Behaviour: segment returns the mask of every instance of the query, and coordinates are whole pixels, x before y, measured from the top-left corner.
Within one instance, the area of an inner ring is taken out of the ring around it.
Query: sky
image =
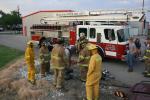
[[[17,9],[17,5],[18,7],[19,5],[20,11],[22,15],[23,16],[27,15],[33,12],[35,12],[41,10],[73,10],[78,11],[91,10],[108,9],[140,9],[142,8],[142,4],[143,0],[0,0],[0,10],[4,11],[5,12],[9,12]],[[150,10],[150,0],[144,0],[145,2],[145,8]],[[148,13],[146,13],[148,21],[150,21],[150,12]]]

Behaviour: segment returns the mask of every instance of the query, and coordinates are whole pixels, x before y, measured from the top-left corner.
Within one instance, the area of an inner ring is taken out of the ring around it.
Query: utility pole
[[[142,35],[144,35],[145,29],[145,17],[144,4],[145,4],[144,0],[143,0],[142,5],[142,14],[144,14],[144,17],[142,29]]]
[[[20,9],[18,4],[17,6],[17,21],[16,28],[16,32],[19,33],[20,32],[19,19],[19,13]]]
[[[144,7],[145,3],[144,0],[143,0],[142,5],[142,12],[144,15]]]

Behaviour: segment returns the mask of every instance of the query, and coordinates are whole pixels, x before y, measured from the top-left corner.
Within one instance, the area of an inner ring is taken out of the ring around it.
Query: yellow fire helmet
[[[27,45],[33,45],[33,41],[29,41],[28,40]]]
[[[97,46],[93,44],[89,43],[87,46],[88,50],[98,49],[97,48]]]

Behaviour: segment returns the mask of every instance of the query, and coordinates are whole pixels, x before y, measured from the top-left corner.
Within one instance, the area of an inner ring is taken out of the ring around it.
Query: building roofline
[[[40,10],[42,11],[37,11],[29,14],[22,17],[23,18],[30,17],[28,16],[34,15],[41,12],[73,12],[73,10]]]

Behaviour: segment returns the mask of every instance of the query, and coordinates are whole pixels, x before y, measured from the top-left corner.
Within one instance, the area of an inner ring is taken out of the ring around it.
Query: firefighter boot
[[[29,82],[33,85],[36,85],[36,80],[33,80]]]
[[[41,78],[45,77],[46,67],[46,65],[45,64],[41,64]]]

